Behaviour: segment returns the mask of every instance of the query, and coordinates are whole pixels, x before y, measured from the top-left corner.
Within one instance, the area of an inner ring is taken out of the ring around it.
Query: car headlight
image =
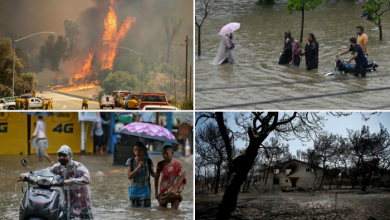
[[[55,178],[51,177],[48,177],[38,176],[38,185],[42,185],[49,186],[53,180]]]

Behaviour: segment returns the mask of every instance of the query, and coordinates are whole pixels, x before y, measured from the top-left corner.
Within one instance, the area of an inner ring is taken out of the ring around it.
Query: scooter
[[[355,65],[351,65],[345,61],[340,59],[340,56],[337,56],[335,60],[334,68],[332,72],[326,74],[326,76],[335,75],[345,75],[348,73],[353,73],[355,70]],[[376,62],[374,61],[368,61],[367,66],[367,72],[372,71],[376,71],[376,69],[378,66]]]
[[[22,159],[21,162],[22,166],[29,168],[30,170],[29,174],[23,179],[16,181],[18,182],[22,181],[28,183],[28,187],[24,194],[23,198],[20,205],[19,216],[19,220],[64,220],[68,219],[69,215],[67,214],[66,209],[61,201],[60,196],[60,191],[55,189],[51,189],[51,187],[60,187],[64,186],[64,180],[62,176],[54,174],[47,169],[42,170],[33,172],[31,170],[26,159]],[[30,185],[35,185],[38,187],[33,187]]]

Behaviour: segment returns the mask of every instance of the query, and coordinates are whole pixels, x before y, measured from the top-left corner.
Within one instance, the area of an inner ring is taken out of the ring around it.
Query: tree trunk
[[[258,153],[259,148],[261,143],[265,140],[269,133],[265,133],[255,138],[251,138],[250,142],[245,155],[245,163],[239,165],[239,172],[236,173],[233,178],[230,185],[227,188],[225,192],[221,202],[219,206],[217,215],[217,219],[227,219],[230,215],[235,209],[236,207],[238,194],[253,164]],[[248,131],[251,132],[253,131]]]
[[[302,20],[301,29],[300,42],[302,45],[303,36],[304,22],[304,8],[305,4],[303,4],[302,7]]]
[[[382,42],[382,25],[380,20],[378,21],[379,27],[380,42],[381,40]]]
[[[202,55],[201,54],[201,37],[200,39],[201,35],[201,26],[198,26],[198,56]]]
[[[267,174],[265,180],[265,185],[263,186],[266,186],[267,182],[270,169],[270,164],[268,167]]]
[[[216,193],[214,194],[218,194],[218,191],[220,179],[220,174],[221,170],[220,172],[221,168],[220,170],[221,163],[220,163],[218,164],[217,165],[217,170],[216,174],[217,173],[216,177],[215,190],[214,192]]]
[[[342,172],[342,176],[339,186],[339,188],[341,188],[344,178],[344,177],[346,173],[346,165],[345,168],[344,172]]]
[[[331,178],[331,181],[329,186],[329,190],[331,190],[331,188],[333,181],[334,178]]]

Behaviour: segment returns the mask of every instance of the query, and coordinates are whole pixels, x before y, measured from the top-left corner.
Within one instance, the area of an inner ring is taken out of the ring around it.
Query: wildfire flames
[[[68,81],[69,87],[61,88],[56,89],[56,91],[72,91],[85,89],[90,88],[94,88],[98,82],[96,79],[94,82],[88,83],[72,83],[75,81],[83,80],[86,76],[90,76],[95,73],[90,69],[92,60],[94,55],[101,56],[100,60],[101,62],[101,69],[112,69],[114,60],[116,55],[116,51],[115,47],[117,46],[119,41],[123,39],[130,28],[132,23],[136,21],[135,17],[126,17],[118,32],[117,27],[117,17],[115,11],[117,4],[115,4],[114,0],[110,0],[109,12],[104,20],[104,25],[105,29],[104,33],[102,37],[102,45],[99,47],[94,47],[89,54],[88,58],[85,61],[80,73],[76,73],[73,78]],[[47,86],[53,89],[60,86],[53,86],[55,87]],[[75,37],[80,38],[80,35]]]

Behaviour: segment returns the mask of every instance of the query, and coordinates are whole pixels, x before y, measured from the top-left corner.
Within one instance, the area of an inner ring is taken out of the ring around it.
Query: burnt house
[[[264,180],[267,178],[267,182],[266,187],[271,189],[274,185],[274,188],[280,187],[281,188],[297,188],[312,189],[314,186],[317,187],[319,186],[324,172],[323,168],[316,166],[312,166],[305,162],[294,159],[281,163],[269,168],[265,168],[261,170],[261,179]]]

